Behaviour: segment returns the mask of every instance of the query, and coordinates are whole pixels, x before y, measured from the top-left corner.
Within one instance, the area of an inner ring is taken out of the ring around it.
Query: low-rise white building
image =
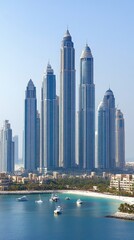
[[[130,174],[114,174],[116,175],[112,175],[110,181],[110,188],[114,188],[113,187],[117,189],[118,190],[123,190],[128,192],[132,192],[134,188],[134,175]]]

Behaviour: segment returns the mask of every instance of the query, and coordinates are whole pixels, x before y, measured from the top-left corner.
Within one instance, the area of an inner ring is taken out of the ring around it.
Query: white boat
[[[49,201],[53,202],[51,201],[56,202],[60,199],[59,198],[56,194],[54,195],[52,193],[51,199],[50,197]]]
[[[61,208],[63,207],[59,206],[54,210],[54,214],[57,215],[61,214],[63,209]]]
[[[75,202],[79,205],[80,205],[84,202],[80,199],[79,199]]]
[[[35,201],[35,202],[39,204],[44,202],[40,199]]]
[[[26,196],[22,196],[22,197],[16,199],[19,201],[28,201],[28,198]]]
[[[35,201],[35,203],[41,204],[42,202],[43,204],[43,199],[42,201],[40,196],[40,199]]]

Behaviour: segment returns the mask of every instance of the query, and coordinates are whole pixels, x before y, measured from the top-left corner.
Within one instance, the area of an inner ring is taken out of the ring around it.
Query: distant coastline
[[[48,194],[53,192],[57,192],[59,191],[47,190],[29,190],[31,191],[25,190],[21,190],[19,191],[0,191],[0,195],[23,195],[38,194],[42,194],[47,193],[45,194],[49,193]]]
[[[73,194],[84,196],[90,197],[101,198],[105,198],[117,200],[124,202],[130,203],[130,204],[134,203],[134,198],[132,197],[119,196],[105,193],[100,193],[91,191],[81,190],[32,190],[34,191],[30,190],[31,191],[26,190],[23,190],[19,191],[0,191],[0,195],[19,195],[36,194],[46,194],[44,193],[48,194],[56,192],[55,193]]]

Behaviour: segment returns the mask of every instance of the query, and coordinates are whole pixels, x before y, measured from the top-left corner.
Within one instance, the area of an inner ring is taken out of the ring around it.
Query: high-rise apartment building
[[[111,170],[115,168],[115,99],[112,91],[110,90],[111,89],[107,90],[104,96],[103,100],[100,104],[98,108],[98,164],[97,164],[99,169],[107,169]]]
[[[53,169],[57,167],[58,165],[58,153],[57,155],[58,149],[58,135],[57,131],[58,125],[58,121],[57,123],[58,118],[57,113],[58,115],[57,107],[58,109],[58,103],[56,93],[56,79],[52,68],[50,64],[48,64],[47,67],[46,73],[43,78],[41,102],[41,164],[40,168],[42,169],[46,168],[49,169]]]
[[[25,170],[28,172],[34,172],[36,169],[36,128],[37,110],[37,104],[36,93],[36,89],[31,79],[30,80],[28,83],[25,94]]]
[[[124,118],[122,113],[121,110],[117,109],[116,112],[116,167],[123,170],[123,169],[125,166],[125,129]]]
[[[19,146],[17,145],[19,145],[18,141],[18,137],[16,134],[13,138],[14,146],[14,163],[17,164],[19,163]]]
[[[0,132],[0,172],[7,172],[12,173],[14,170],[14,143],[12,139],[12,128],[11,130],[10,124],[8,120],[5,120],[4,125]]]
[[[80,60],[80,78],[79,99],[79,166],[81,169],[85,169],[92,170],[95,166],[95,87],[93,79],[93,59],[91,51],[88,45],[86,45],[84,51],[83,49],[82,54]]]
[[[72,38],[68,30],[67,30],[65,34],[62,43],[61,50],[61,54],[60,85],[60,132],[59,136],[60,140],[60,150],[59,154],[60,154],[59,160],[60,166],[66,169],[70,169],[74,167],[75,165],[75,54],[74,45],[72,41]]]
[[[37,110],[36,121],[36,169],[39,169],[40,165],[40,115],[38,111]]]

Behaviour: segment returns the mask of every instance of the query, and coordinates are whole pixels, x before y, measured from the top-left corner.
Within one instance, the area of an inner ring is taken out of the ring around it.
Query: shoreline
[[[46,193],[47,194],[55,192],[56,192],[58,191],[48,190],[29,190],[31,191],[27,190],[19,190],[17,191],[0,191],[0,195],[23,195],[38,194],[45,194]]]
[[[74,190],[35,190],[33,191],[23,190],[21,191],[0,191],[0,195],[23,195],[40,194],[46,194],[59,193],[64,194],[71,195],[71,194],[84,196],[97,198],[101,198],[117,200],[121,202],[125,202],[130,204],[134,204],[134,197],[130,197],[120,196],[104,193],[92,192],[92,191]],[[107,218],[113,218],[117,219],[124,220],[134,221],[134,214],[130,214],[117,211],[116,213],[110,215],[104,216]]]
[[[90,197],[101,198],[111,199],[118,200],[124,202],[126,202],[130,204],[134,204],[134,197],[119,196],[105,193],[100,193],[91,191],[81,190],[36,190],[30,191],[26,190],[23,190],[19,191],[0,191],[0,195],[22,195],[39,194],[46,194],[55,193],[72,194],[84,196]]]
[[[103,193],[94,192],[90,191],[76,190],[67,190],[63,191],[63,193],[74,194],[85,196],[91,197],[102,198],[111,199],[118,200],[124,202],[126,202],[130,204],[134,204],[134,197],[119,196],[111,194]]]
[[[115,218],[125,220],[129,220],[134,221],[134,214],[119,212],[117,210],[117,212],[111,215],[105,216],[108,218]]]

